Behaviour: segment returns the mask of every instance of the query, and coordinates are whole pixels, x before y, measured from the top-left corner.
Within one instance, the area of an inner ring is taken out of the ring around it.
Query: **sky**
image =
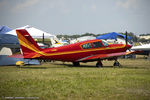
[[[124,31],[132,32],[136,35],[150,33],[150,0],[0,0],[0,25],[5,25],[13,29],[27,25],[34,27],[49,33],[57,35],[58,34],[68,34],[72,35],[73,34],[94,33],[96,34],[112,32],[126,32]]]

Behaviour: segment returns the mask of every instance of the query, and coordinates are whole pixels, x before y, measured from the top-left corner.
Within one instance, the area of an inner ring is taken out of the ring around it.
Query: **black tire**
[[[80,63],[78,62],[73,62],[73,66],[80,66]]]
[[[114,66],[120,66],[120,63],[117,61],[115,61],[114,64]]]
[[[102,68],[103,66],[103,65],[97,62],[96,65],[97,68]]]

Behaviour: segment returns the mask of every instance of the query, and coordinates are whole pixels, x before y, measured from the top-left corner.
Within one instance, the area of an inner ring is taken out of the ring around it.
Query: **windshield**
[[[109,44],[106,42],[102,40],[103,45],[107,47]]]

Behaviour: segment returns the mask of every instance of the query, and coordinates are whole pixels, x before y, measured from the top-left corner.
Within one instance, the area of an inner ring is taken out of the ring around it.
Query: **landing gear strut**
[[[80,63],[78,62],[73,62],[73,66],[80,66]]]
[[[119,62],[116,60],[118,59],[116,59],[113,65],[114,66],[119,66],[120,67],[121,66]]]
[[[100,68],[104,66],[103,65],[101,61],[102,60],[98,60],[96,64],[96,67]]]

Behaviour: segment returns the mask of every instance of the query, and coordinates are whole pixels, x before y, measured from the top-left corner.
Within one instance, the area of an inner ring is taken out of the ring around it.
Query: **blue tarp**
[[[0,34],[3,34],[12,30],[12,29],[6,26],[0,26]]]
[[[98,37],[95,38],[98,39],[117,39],[117,37],[120,37],[125,38],[125,35],[120,34],[115,32],[111,32],[113,33],[110,33],[98,36]],[[133,38],[129,36],[128,35],[128,39],[131,40]]]
[[[6,26],[0,26],[0,46],[4,44],[8,44],[11,45],[12,44],[19,45],[18,39],[17,36],[12,35],[8,34],[5,34],[5,33],[10,31],[13,30]],[[9,57],[6,55],[0,55],[0,66],[7,65],[16,65],[17,60],[18,61],[22,61],[26,63],[24,64],[32,64],[37,65],[38,64],[39,66],[40,62],[38,60],[34,60],[19,58],[15,58]]]
[[[8,28],[10,27],[4,26],[0,26],[0,44],[19,44],[17,36],[12,35],[8,34],[4,34],[6,33],[12,30],[13,29]]]
[[[19,44],[17,36],[12,35],[8,34],[0,34],[0,45],[3,44]]]
[[[17,60],[18,61],[22,61],[26,64],[38,65],[41,63],[37,60],[26,59],[20,58],[15,58],[9,57],[6,55],[0,55],[0,66],[12,65],[16,65]]]

